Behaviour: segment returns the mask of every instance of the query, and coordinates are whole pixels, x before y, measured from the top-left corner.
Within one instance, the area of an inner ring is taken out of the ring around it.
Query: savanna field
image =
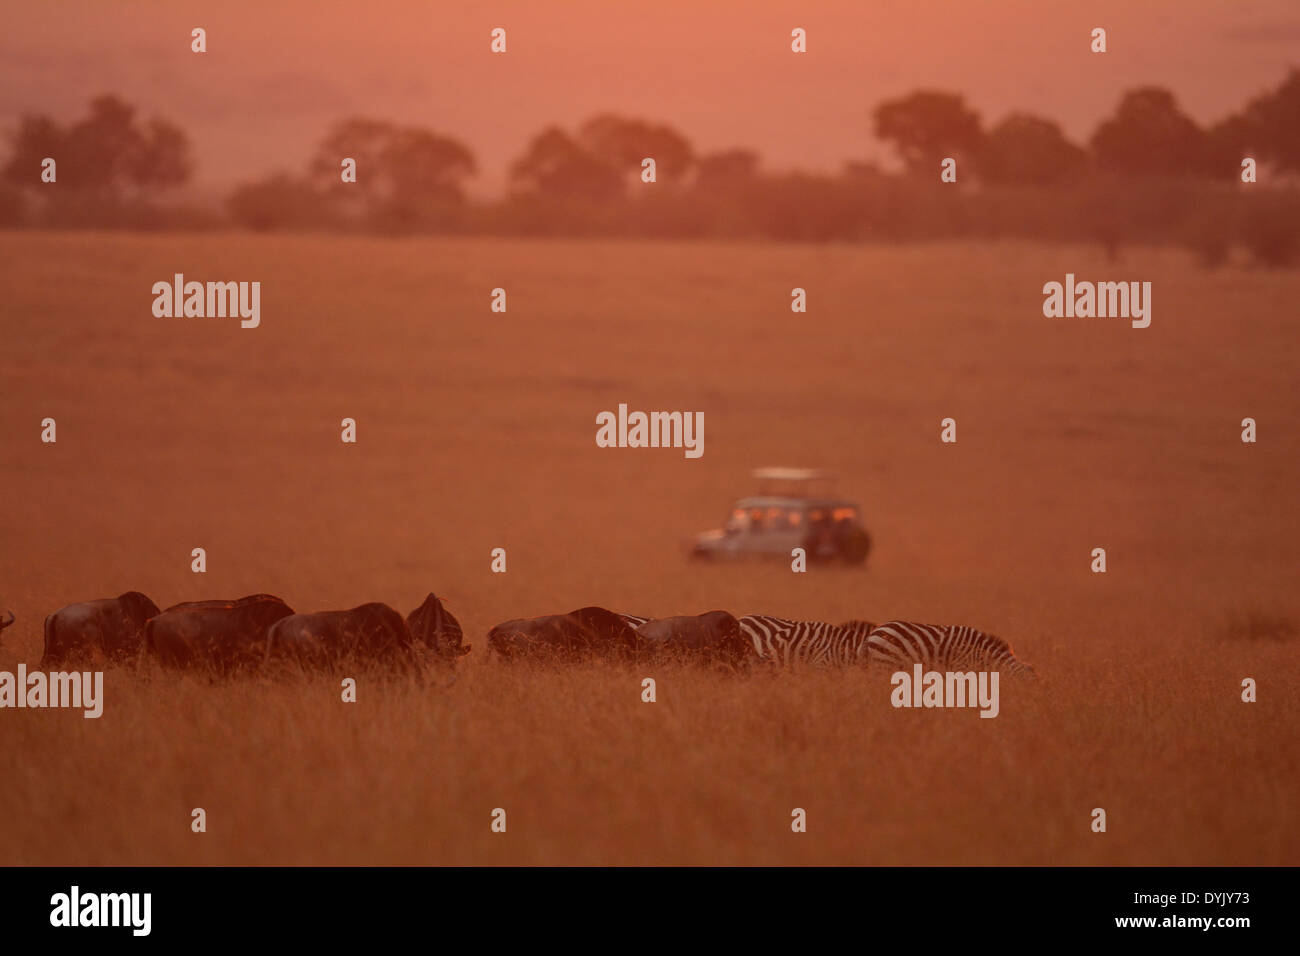
[[[804,864],[1296,864],[1300,629],[1300,391],[1297,387],[1299,273],[1232,266],[1205,272],[1181,252],[1133,247],[1112,263],[1096,247],[954,242],[903,246],[0,232],[0,605],[18,618],[2,635],[0,669],[40,662],[43,617],[66,604],[140,589],[160,604],[271,591],[300,612],[383,601],[406,613],[436,591],[474,644],[452,684],[361,679],[357,704],[341,703],[337,677],[211,683],[204,677],[110,669],[99,721],[68,710],[0,710],[0,864]],[[1001,714],[891,708],[887,673],[851,670],[735,676],[692,666],[507,666],[486,656],[485,633],[495,622],[594,605],[654,617],[718,609],[832,621],[905,619],[973,625],[1006,638],[1040,678],[1001,682]],[[791,572],[788,564],[696,565],[684,557],[691,534],[719,525],[761,464],[832,469],[841,493],[860,502],[876,546],[865,568]],[[150,286],[180,271],[190,280],[260,280],[261,327],[241,330],[237,319],[155,319]],[[1150,280],[1152,326],[1137,331],[1124,319],[1044,319],[1042,286],[1070,272],[1082,280]],[[703,411],[705,450],[597,448],[595,415],[626,402],[630,408]],[[808,314],[790,312],[791,288],[807,289]],[[942,418],[957,419],[957,444],[939,442]],[[357,419],[358,444],[340,442],[342,418]],[[790,833],[793,807],[808,811],[808,833]],[[508,573],[490,573],[489,553],[506,548]],[[1108,833],[1090,832],[1092,808],[1107,809]],[[1259,442],[1240,442],[1242,418],[1258,421]],[[192,548],[207,549],[207,574],[190,572]],[[191,808],[207,810],[207,833],[190,832]],[[1107,574],[1089,571],[1094,547],[1107,549]],[[507,809],[508,833],[489,832],[495,807]],[[57,444],[39,441],[44,417],[57,420]],[[494,287],[507,289],[508,312],[489,311]],[[1240,701],[1244,677],[1258,681],[1258,703]],[[640,701],[645,676],[657,678],[658,702]]]

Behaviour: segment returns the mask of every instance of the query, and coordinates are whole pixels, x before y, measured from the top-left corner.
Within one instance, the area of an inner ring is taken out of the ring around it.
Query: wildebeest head
[[[142,593],[137,591],[129,591],[120,595],[117,600],[124,613],[141,628],[148,619],[161,613],[160,609],[152,600]]]
[[[451,659],[469,653],[471,645],[462,645],[463,633],[457,620],[431,591],[422,604],[407,617],[407,624],[417,645],[422,645],[435,653],[438,657]]]

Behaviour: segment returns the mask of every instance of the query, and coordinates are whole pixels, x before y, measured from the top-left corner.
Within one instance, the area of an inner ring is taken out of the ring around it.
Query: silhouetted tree
[[[0,182],[0,225],[8,226],[20,224],[24,218],[24,206],[20,192],[15,188]]]
[[[395,198],[420,196],[444,202],[461,202],[464,198],[463,183],[477,170],[472,152],[458,142],[422,129],[397,129],[390,139],[382,161]]]
[[[187,182],[192,168],[188,139],[178,127],[158,118],[142,126],[136,121],[134,108],[113,95],[105,95],[91,101],[89,115],[65,129],[46,116],[23,116],[13,138],[13,153],[4,168],[4,178],[17,185],[39,187],[42,158],[51,157],[57,162],[59,193],[89,194],[103,198],[116,198],[130,189],[155,191]]]
[[[1097,163],[1101,169],[1128,176],[1156,176],[1179,177],[1204,175],[1211,172],[1205,134],[1190,117],[1181,112],[1172,93],[1158,87],[1147,87],[1127,91],[1122,98],[1115,116],[1102,122],[1091,138],[1091,147]]]
[[[759,175],[760,161],[758,154],[750,150],[736,148],[703,155],[696,162],[696,184],[701,187],[712,188],[723,188],[739,186],[750,183]]]
[[[621,171],[632,182],[639,178],[644,158],[654,158],[656,167],[656,180],[669,186],[682,185],[693,162],[693,151],[688,141],[680,134],[666,125],[602,114],[587,120],[579,130],[578,141],[593,157]]]
[[[42,160],[47,157],[57,158],[66,154],[63,148],[66,138],[65,132],[50,117],[37,115],[20,116],[17,128],[11,137],[11,155],[3,170],[4,180],[17,186],[30,187],[39,184]]]
[[[238,224],[257,231],[321,226],[329,223],[328,210],[320,194],[311,184],[284,172],[278,172],[262,180],[241,185],[228,198],[226,205],[231,218]]]
[[[477,170],[473,154],[461,143],[428,130],[355,117],[335,124],[319,145],[308,167],[312,182],[333,201],[370,224],[386,228],[408,228],[420,224],[430,224],[444,218],[449,207],[457,207],[465,201],[464,183]],[[342,183],[342,159],[350,157],[357,162],[356,183]]]
[[[1005,118],[990,130],[977,157],[976,170],[981,179],[996,184],[1044,186],[1073,179],[1087,161],[1086,151],[1066,140],[1058,124],[1050,120],[1016,112]]]
[[[1213,125],[1205,132],[1204,153],[1206,174],[1216,179],[1236,180],[1240,177],[1242,159],[1248,156],[1261,160],[1262,131],[1254,121],[1243,114],[1236,112]]]
[[[1262,159],[1283,172],[1300,172],[1300,69],[1293,68],[1277,90],[1256,98],[1247,104],[1243,113],[1242,127],[1249,132],[1253,142],[1249,144],[1257,148]]]
[[[552,126],[545,129],[532,139],[524,154],[511,164],[510,177],[513,188],[518,192],[543,194],[548,197],[603,202],[619,198],[624,192],[624,176],[618,168],[592,155],[559,127]]]
[[[874,130],[877,137],[893,144],[909,171],[916,174],[938,176],[940,161],[946,157],[961,158],[975,156],[983,140],[979,115],[966,106],[961,95],[936,91],[919,91],[902,98],[882,103],[874,110]]]
[[[1245,200],[1242,240],[1253,255],[1256,262],[1272,268],[1295,265],[1300,259],[1300,194],[1290,189],[1250,193]]]

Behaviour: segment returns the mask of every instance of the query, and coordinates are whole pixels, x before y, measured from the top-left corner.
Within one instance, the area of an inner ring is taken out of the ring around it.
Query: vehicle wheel
[[[871,539],[868,533],[862,528],[852,525],[848,525],[841,529],[837,542],[837,551],[842,560],[849,564],[860,564],[865,561],[871,549]]]

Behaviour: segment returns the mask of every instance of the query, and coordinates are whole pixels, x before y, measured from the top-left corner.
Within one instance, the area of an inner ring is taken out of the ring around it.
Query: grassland
[[[384,600],[406,613],[431,589],[447,600],[475,647],[451,687],[362,684],[356,705],[341,704],[334,680],[231,683],[110,671],[103,719],[72,712],[0,711],[0,863],[1298,863],[1292,805],[1300,774],[1296,743],[1300,440],[1296,273],[1197,270],[1177,252],[1138,249],[1110,264],[1089,248],[1014,244],[875,247],[0,233],[0,442],[0,604],[18,615],[0,647],[0,667],[39,660],[42,617],[67,602],[141,589],[160,603],[272,591],[302,611]],[[653,616],[719,608],[830,620],[903,618],[974,624],[1006,637],[1042,677],[1034,684],[1004,683],[1001,715],[891,709],[884,674],[804,673],[741,680],[689,669],[504,667],[486,658],[483,636],[493,622],[593,603]],[[717,524],[757,464],[825,466],[864,507],[877,547],[866,569],[792,575],[785,565],[693,567],[682,556],[688,534]],[[1042,318],[1042,285],[1069,272],[1082,278],[1152,280],[1153,324]],[[262,281],[262,327],[241,331],[236,320],[154,319],[150,286],[176,272],[195,279]],[[618,406],[705,411],[705,455],[595,447],[595,414]],[[658,677],[659,702],[640,703],[641,677]],[[358,420],[358,445],[338,441],[341,418]],[[789,312],[792,287],[808,289],[809,313]],[[508,549],[508,574],[489,572],[491,548]],[[1089,573],[1091,548],[1107,548],[1108,573]],[[808,834],[789,832],[794,806],[809,810]],[[507,808],[508,834],[489,833],[492,808]],[[939,421],[957,419],[957,445],[939,443]],[[190,808],[207,809],[209,832],[190,833]],[[1089,813],[1106,807],[1110,832],[1091,834]],[[39,442],[42,418],[58,420],[58,444]],[[489,312],[491,288],[507,289],[508,313]],[[207,575],[189,571],[194,546],[208,549]],[[1245,416],[1259,421],[1258,444],[1238,440]],[[1243,677],[1259,681],[1259,703],[1240,702]]]

